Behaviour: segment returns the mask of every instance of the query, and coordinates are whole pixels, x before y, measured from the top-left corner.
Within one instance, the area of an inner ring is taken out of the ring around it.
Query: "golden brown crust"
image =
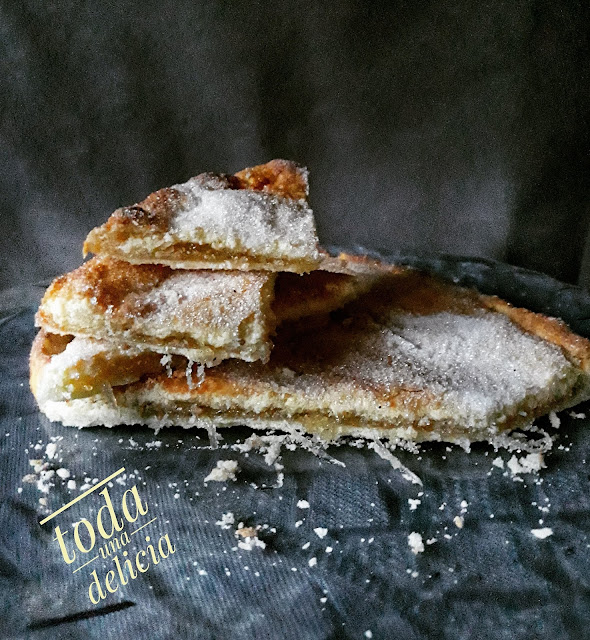
[[[160,265],[136,265],[132,267],[126,262],[108,258],[99,258],[95,257],[71,272],[63,275],[54,280],[45,293],[37,315],[39,324],[50,326],[54,323],[52,317],[47,313],[44,303],[59,296],[69,297],[80,293],[103,311],[110,307],[119,309],[122,315],[140,315],[149,311],[144,304],[138,303],[142,295],[156,287],[169,278],[174,272],[171,268]]]
[[[268,193],[295,200],[308,199],[308,186],[307,171],[302,167],[294,162],[280,159],[276,159],[267,163],[244,169],[234,175],[239,180],[240,188],[244,188]]]
[[[141,202],[129,207],[123,207],[115,211],[105,225],[105,230],[116,233],[118,228],[120,234],[129,225],[143,229],[147,232],[164,232],[168,230],[171,217],[184,203],[186,199],[185,195],[173,188],[163,188],[151,194]],[[92,231],[86,242],[92,245]],[[87,248],[85,242],[84,249],[84,255],[93,249]]]

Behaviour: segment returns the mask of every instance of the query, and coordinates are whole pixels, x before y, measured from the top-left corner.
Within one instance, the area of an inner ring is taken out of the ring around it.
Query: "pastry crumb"
[[[421,533],[413,532],[408,535],[408,545],[410,546],[412,553],[416,554],[424,552],[424,545]]]
[[[544,462],[543,455],[541,452],[534,452],[520,458],[513,455],[507,463],[508,468],[513,476],[523,473],[537,473],[546,466]]]
[[[235,522],[235,517],[233,512],[227,512],[222,515],[220,520],[215,522],[215,524],[223,529],[229,529]]]
[[[236,479],[236,474],[239,469],[237,461],[233,460],[219,460],[216,466],[204,480],[204,484],[211,481],[222,482],[230,480],[235,481]]]
[[[542,540],[554,534],[552,529],[548,527],[544,527],[544,528],[535,529],[531,529],[531,534],[535,537]]]

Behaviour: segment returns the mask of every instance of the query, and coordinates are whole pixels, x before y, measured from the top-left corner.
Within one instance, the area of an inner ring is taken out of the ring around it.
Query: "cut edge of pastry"
[[[161,265],[132,265],[109,257],[99,256],[91,259],[75,270],[56,278],[46,291],[35,318],[36,324],[52,333],[108,340],[124,348],[133,347],[137,350],[148,350],[163,354],[181,354],[194,361],[210,366],[229,358],[239,358],[247,361],[268,360],[272,346],[271,335],[276,325],[272,307],[276,274],[269,272],[180,272]],[[200,313],[208,318],[216,311],[208,299],[224,301],[226,316],[232,323],[195,322],[194,315]],[[154,312],[162,312],[168,305],[171,314],[180,314],[173,326],[165,314],[152,322],[147,321]],[[187,323],[182,323],[182,314],[187,315]],[[186,281],[186,288],[176,289]],[[193,286],[192,298],[189,290]]]
[[[158,405],[156,399],[163,397],[157,392],[152,395],[149,410],[143,401],[125,403],[115,389],[109,388],[91,396],[67,401],[45,400],[41,407],[43,413],[52,421],[58,421],[65,425],[79,428],[97,426],[114,427],[120,425],[144,425],[156,430],[167,427],[202,428],[208,430],[237,426],[293,432],[314,436],[326,444],[335,443],[345,437],[358,437],[370,440],[384,439],[394,444],[408,443],[445,442],[456,444],[466,449],[476,442],[487,442],[498,446],[504,436],[508,436],[516,430],[533,431],[533,424],[536,419],[552,411],[558,412],[576,405],[590,396],[590,382],[586,378],[577,385],[576,392],[559,403],[549,401],[545,405],[539,404],[534,412],[528,411],[526,416],[520,416],[517,412],[500,427],[477,429],[468,424],[459,424],[455,421],[430,421],[428,430],[416,424],[410,425],[402,421],[398,424],[371,424],[365,421],[337,421],[334,417],[323,414],[315,415],[274,416],[256,413],[213,410],[207,406],[200,406],[194,402],[187,402],[184,408],[172,397]]]

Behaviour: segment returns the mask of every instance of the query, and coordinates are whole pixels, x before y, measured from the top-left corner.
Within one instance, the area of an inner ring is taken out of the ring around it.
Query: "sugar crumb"
[[[223,529],[229,529],[235,522],[235,517],[233,512],[227,512],[222,515],[220,520],[215,522],[215,524]]]
[[[508,462],[507,466],[513,476],[523,473],[537,473],[546,466],[543,459],[543,454],[540,452],[533,452],[519,458],[513,455]]]
[[[421,500],[420,499],[416,499],[408,498],[408,503],[410,507],[410,511],[412,511],[416,510],[419,505],[421,504]]]
[[[552,427],[556,429],[560,427],[561,421],[560,419],[554,411],[549,412],[549,420]]]

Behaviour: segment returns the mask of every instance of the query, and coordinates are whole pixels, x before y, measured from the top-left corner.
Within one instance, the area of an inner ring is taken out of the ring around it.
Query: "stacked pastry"
[[[441,440],[464,443],[493,439],[516,428],[527,428],[540,415],[573,405],[590,396],[590,342],[570,332],[563,323],[453,285],[421,273],[352,256],[329,257],[319,249],[312,212],[307,202],[307,172],[293,163],[278,160],[231,175],[202,174],[184,184],[156,192],[137,205],[117,210],[105,224],[90,233],[83,249],[96,255],[79,269],[52,282],[37,313],[38,334],[31,353],[31,386],[42,411],[50,418],[74,426],[145,424],[155,428],[173,425],[208,428],[237,425],[312,433],[329,442],[344,435],[414,441]]]

